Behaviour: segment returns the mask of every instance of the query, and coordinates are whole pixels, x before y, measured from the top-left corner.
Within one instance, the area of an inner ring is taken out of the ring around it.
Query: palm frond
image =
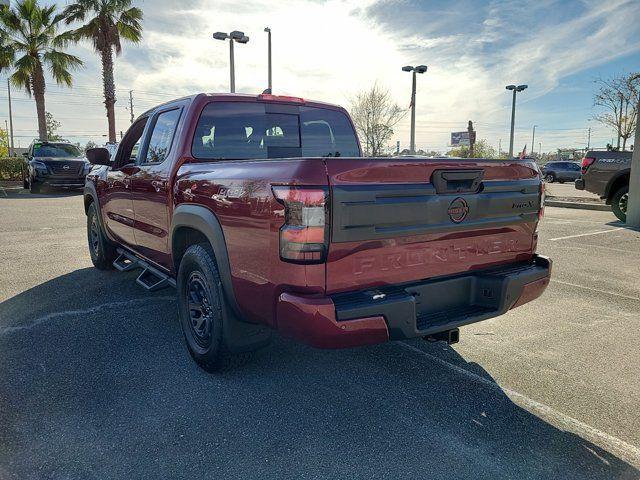
[[[20,89],[24,89],[30,97],[32,93],[31,88],[31,78],[29,74],[21,70],[17,70],[14,74],[10,76],[11,84]]]
[[[0,71],[4,70],[12,66],[14,62],[15,56],[15,49],[10,45],[4,45],[0,46]]]
[[[54,79],[58,84],[62,84],[68,86],[72,86],[72,76],[71,71],[80,68],[83,64],[82,60],[76,56],[55,50],[50,50],[43,55],[43,61],[47,64]]]

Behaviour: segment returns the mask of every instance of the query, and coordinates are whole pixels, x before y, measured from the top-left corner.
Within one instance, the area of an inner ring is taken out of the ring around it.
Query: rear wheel
[[[622,222],[626,223],[627,210],[628,200],[629,195],[628,192],[629,188],[628,185],[621,188],[615,192],[612,198],[612,210],[616,217]]]
[[[555,174],[551,173],[550,173],[545,176],[545,181],[548,183],[553,183],[555,180],[556,179]]]
[[[118,255],[115,246],[106,238],[99,223],[98,212],[94,202],[88,207],[87,218],[87,233],[89,249],[92,262],[97,269],[106,270],[113,268],[113,263]]]
[[[189,352],[196,362],[205,370],[211,372],[225,370],[244,364],[250,353],[233,354],[229,351],[225,340],[224,313],[226,307],[219,274],[211,248],[203,243],[188,248],[181,261],[177,278],[178,301],[180,321]]]

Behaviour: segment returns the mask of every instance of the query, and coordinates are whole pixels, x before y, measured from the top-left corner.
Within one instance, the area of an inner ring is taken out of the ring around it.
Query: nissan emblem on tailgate
[[[466,218],[469,212],[469,207],[467,201],[460,197],[452,201],[449,207],[447,212],[452,222],[457,223],[463,222]]]

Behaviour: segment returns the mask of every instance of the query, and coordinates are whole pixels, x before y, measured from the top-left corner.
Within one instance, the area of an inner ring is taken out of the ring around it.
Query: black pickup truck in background
[[[593,150],[587,152],[582,162],[581,177],[574,182],[577,190],[585,190],[598,195],[605,200],[619,220],[626,223],[626,216],[632,155],[630,151],[619,151]]]

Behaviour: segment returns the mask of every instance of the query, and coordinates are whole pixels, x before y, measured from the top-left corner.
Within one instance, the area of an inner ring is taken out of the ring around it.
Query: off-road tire
[[[26,189],[30,189],[30,187],[28,179],[24,178],[23,181],[23,189],[28,190]]]
[[[615,215],[621,222],[626,223],[626,211],[628,199],[629,186],[627,185],[617,190],[612,197],[611,204],[612,210]]]
[[[197,244],[189,247],[182,258],[177,277],[177,291],[180,322],[189,352],[198,365],[209,373],[229,370],[245,364],[253,352],[236,354],[229,351],[225,338],[225,325],[226,305],[220,277],[213,252],[209,244]],[[202,308],[197,308],[198,303]]]
[[[99,221],[97,208],[95,203],[91,203],[88,209],[87,216],[87,235],[89,251],[93,265],[100,270],[108,270],[114,268],[113,263],[118,255],[115,247],[106,237],[102,229]]]

